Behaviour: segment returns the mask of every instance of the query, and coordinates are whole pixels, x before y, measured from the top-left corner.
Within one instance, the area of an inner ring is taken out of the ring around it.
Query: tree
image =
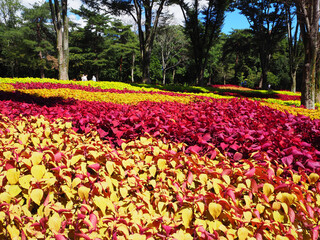
[[[91,9],[86,8],[85,6],[81,6],[79,10],[74,9],[71,11],[81,17],[87,24],[83,27],[76,26],[70,33],[70,65],[72,69],[70,72],[73,78],[79,78],[79,74],[84,74],[95,75],[97,80],[99,80],[103,77],[101,73],[108,63],[107,59],[104,56],[104,52],[107,47],[106,44],[106,32],[109,27],[111,20],[109,16],[107,15],[98,14],[97,12]]]
[[[230,1],[226,0],[207,0],[207,4],[203,7],[200,6],[200,2],[198,0],[194,0],[191,6],[186,2],[182,0],[179,0],[179,3],[182,10],[185,21],[185,30],[186,34],[190,37],[193,57],[195,64],[196,80],[196,84],[203,86],[204,84],[204,75],[208,60],[209,52],[215,41],[218,37],[221,30],[222,25],[224,21],[225,12],[228,6]]]
[[[258,58],[259,58],[257,53],[258,49],[254,36],[249,29],[244,29],[242,30],[233,30],[227,37],[223,46],[223,54],[222,59],[228,59],[233,60],[234,72],[234,77],[233,84],[239,84],[247,79],[250,74],[256,74],[256,79],[251,76],[250,81],[247,81],[248,86],[253,87],[257,84],[256,81],[259,75],[258,71],[259,69]]]
[[[256,41],[259,45],[259,51],[260,61],[262,72],[262,77],[260,81],[259,86],[261,88],[267,84],[267,79],[270,63],[270,61],[276,45],[286,36],[287,29],[284,4],[280,1],[276,0],[250,0],[246,1],[237,1],[236,6],[242,14],[246,16],[253,34],[254,34]]]
[[[47,2],[41,5],[36,3],[29,9],[25,9],[22,14],[24,21],[23,25],[23,29],[25,36],[23,42],[25,46],[25,50],[28,51],[27,56],[25,62],[29,64],[29,68],[30,68],[34,71],[40,70],[40,74],[41,78],[45,78],[45,71],[53,67],[50,63],[49,59],[53,58],[52,53],[54,50],[52,43],[54,39],[53,30],[47,24],[50,18],[49,2],[48,4]]]
[[[15,27],[18,21],[18,17],[19,19],[17,12],[22,9],[22,6],[20,0],[0,0],[0,23],[10,28]]]
[[[318,49],[318,41],[319,19],[319,8],[320,0],[294,0],[296,6],[298,23],[299,23],[304,47],[304,60],[303,73],[301,97],[301,104],[310,109],[315,109],[316,81],[316,65]]]
[[[303,58],[303,47],[301,46],[299,28],[299,24],[297,20],[295,26],[293,26],[294,22],[294,18],[296,15],[296,11],[294,8],[292,1],[288,1],[285,5],[286,16],[287,28],[288,52],[289,62],[289,67],[291,83],[291,90],[292,92],[296,92],[296,77],[299,66]]]
[[[1,53],[0,57],[1,69],[5,75],[9,75],[9,72],[12,77],[16,76],[17,71],[17,67],[19,60],[21,56],[20,52],[21,48],[21,42],[23,38],[23,35],[19,28],[19,23],[20,25],[21,20],[18,13],[22,8],[19,0],[0,0],[0,47]]]
[[[107,6],[112,13],[116,15],[125,14],[129,14],[133,19],[137,25],[138,29],[139,42],[140,46],[140,52],[142,60],[142,72],[143,70],[142,81],[145,83],[150,83],[150,67],[151,55],[152,49],[158,26],[160,16],[162,12],[164,6],[167,0],[97,0],[82,0],[88,5],[97,9],[101,9],[103,6]]]
[[[59,0],[54,0],[54,5],[52,1],[53,0],[49,0],[50,7],[52,20],[56,34],[57,42],[58,59],[59,79],[64,80],[68,80],[69,78],[68,74],[69,64],[69,39],[68,34],[69,22],[67,14],[67,0],[61,0],[61,5]]]
[[[183,30],[181,26],[174,26],[164,25],[159,28],[159,32],[157,35],[155,42],[155,48],[157,51],[157,55],[161,58],[162,74],[162,84],[165,85],[166,83],[166,79],[167,71],[175,68],[184,62],[187,56],[186,51],[187,44],[187,40],[184,35]]]

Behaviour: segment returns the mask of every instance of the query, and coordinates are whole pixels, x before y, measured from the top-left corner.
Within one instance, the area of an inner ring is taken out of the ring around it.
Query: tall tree
[[[78,78],[80,74],[84,74],[95,75],[97,80],[100,80],[101,75],[101,71],[107,66],[107,60],[103,56],[103,52],[107,47],[105,43],[107,34],[106,32],[109,27],[111,23],[110,17],[107,15],[98,14],[97,12],[82,5],[79,10],[72,9],[72,12],[76,14],[82,18],[86,24],[84,27],[78,26],[77,25],[76,29],[70,32],[70,45],[73,47],[70,47],[70,64],[72,67],[71,73],[73,78]]]
[[[286,17],[284,3],[278,0],[250,0],[246,1],[237,1],[236,6],[247,19],[251,29],[259,45],[259,49],[260,61],[262,72],[262,77],[259,84],[260,88],[264,87],[267,83],[267,77],[270,65],[270,61],[276,45],[283,39],[285,38],[287,32]]]
[[[166,83],[166,79],[167,71],[175,68],[179,65],[183,63],[187,57],[186,53],[187,49],[186,48],[188,44],[186,37],[184,35],[183,30],[181,26],[176,26],[164,25],[159,28],[159,32],[157,35],[155,43],[155,47],[159,56],[161,60],[163,78],[162,79],[162,84],[165,85]]]
[[[142,81],[145,83],[150,83],[150,66],[151,54],[153,46],[154,41],[156,34],[161,13],[165,4],[168,0],[81,0],[90,6],[99,9],[103,6],[107,6],[110,11],[115,15],[126,14],[130,15],[132,17],[138,28],[138,34],[139,38],[140,50],[142,61],[142,74],[143,72]]]
[[[14,77],[17,72],[17,66],[20,58],[21,42],[23,38],[22,33],[20,30],[20,26],[21,20],[18,13],[23,8],[19,0],[0,0],[0,53],[0,62],[1,66],[0,70],[4,76],[10,76]]]
[[[254,36],[250,30],[251,29],[245,29],[241,30],[233,30],[227,37],[223,46],[223,54],[222,59],[233,59],[234,63],[234,79],[233,84],[239,84],[245,80],[241,78],[248,78],[249,74],[254,72],[257,78],[251,78],[247,80],[247,86],[254,87],[257,83],[256,81],[261,74],[257,74],[259,67],[259,63],[258,48]]]
[[[24,21],[23,25],[24,27],[25,36],[24,43],[26,47],[26,50],[29,50],[28,59],[27,59],[30,63],[29,67],[30,67],[35,71],[40,71],[40,77],[43,78],[45,77],[45,70],[53,66],[50,63],[49,59],[53,58],[52,53],[53,55],[54,49],[52,43],[54,39],[54,34],[53,29],[49,27],[47,23],[50,21],[50,15],[49,4],[50,3],[46,2],[41,5],[37,3],[33,5],[31,9],[25,9],[22,14]]]
[[[206,5],[202,7],[199,0],[193,0],[192,4],[188,4],[185,0],[178,0],[179,3],[182,10],[185,22],[185,30],[186,34],[190,37],[192,50],[195,64],[196,78],[196,84],[200,85],[204,85],[204,73],[208,62],[209,52],[215,41],[218,37],[222,26],[224,21],[225,13],[230,1],[226,0],[207,0]]]
[[[52,19],[57,39],[58,62],[59,75],[59,79],[64,80],[68,80],[69,78],[68,74],[69,64],[69,39],[68,35],[69,29],[69,22],[67,14],[67,0],[54,0],[54,5],[52,1],[53,0],[49,0],[50,7]]]
[[[297,85],[296,83],[296,79],[297,71],[301,62],[303,58],[303,47],[300,40],[300,37],[299,24],[297,20],[295,25],[294,23],[294,19],[296,15],[296,11],[292,0],[290,0],[286,2],[285,7],[286,15],[287,29],[288,51],[289,63],[289,67],[291,83],[291,90],[292,92],[296,92]]]
[[[21,1],[19,0],[0,0],[0,23],[1,23],[10,28],[15,27],[18,21],[18,16],[17,12],[22,9]]]
[[[294,0],[296,6],[298,23],[299,23],[303,41],[304,49],[304,60],[303,73],[301,99],[301,104],[310,109],[315,109],[316,81],[316,65],[318,49],[318,42],[319,20],[319,8],[320,0]]]

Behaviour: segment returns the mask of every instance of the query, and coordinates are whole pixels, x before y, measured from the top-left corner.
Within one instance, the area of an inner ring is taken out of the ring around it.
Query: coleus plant
[[[0,114],[1,149],[0,186],[0,237],[15,239],[45,238],[68,239],[244,239],[319,239],[320,183],[318,173],[308,173],[300,168],[298,172],[288,171],[284,174],[285,166],[272,163],[266,153],[261,153],[262,157],[257,160],[252,155],[245,158],[237,151],[233,160],[214,148],[215,157],[200,156],[194,152],[186,153],[188,145],[171,141],[165,138],[157,139],[145,134],[133,140],[124,141],[119,148],[115,148],[102,139],[96,130],[86,135],[73,132],[72,123],[63,118],[52,121],[40,116],[29,116],[12,120]]]

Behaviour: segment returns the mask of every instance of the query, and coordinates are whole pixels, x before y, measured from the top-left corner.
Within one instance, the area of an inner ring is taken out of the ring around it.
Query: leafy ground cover
[[[0,179],[2,183],[0,189],[0,238],[27,239],[194,239],[318,239],[320,220],[320,120],[303,115],[303,108],[291,108],[296,115],[289,113],[288,106],[278,105],[272,108],[266,103],[237,98],[227,99],[216,99],[202,96],[173,93],[153,93],[148,101],[143,97],[136,99],[137,92],[129,90],[115,92],[71,85],[43,84],[13,84],[1,84],[0,113]],[[118,100],[125,96],[135,104],[124,103]],[[111,93],[115,95],[112,100],[100,97]],[[81,100],[92,93],[90,101]],[[70,94],[79,90],[77,98]],[[188,100],[175,101],[184,98]]]

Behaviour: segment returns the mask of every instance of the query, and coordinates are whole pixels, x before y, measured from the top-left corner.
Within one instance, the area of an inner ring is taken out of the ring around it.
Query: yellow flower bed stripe
[[[65,99],[70,98],[81,100],[92,101],[107,102],[111,102],[121,104],[135,104],[142,101],[146,101],[163,102],[167,101],[183,103],[188,103],[194,101],[196,98],[193,96],[172,96],[159,94],[137,93],[120,93],[98,92],[89,92],[81,90],[68,89],[62,88],[64,89],[32,89],[18,90],[27,94],[35,95],[48,98],[49,97],[61,97]]]
[[[310,117],[312,119],[320,119],[320,109],[314,110],[301,108],[297,108],[289,106],[278,104],[276,103],[260,102],[262,106],[267,106],[274,109],[284,112],[287,112],[296,116],[299,114],[302,115]]]
[[[12,92],[16,90],[15,89],[11,84],[4,83],[0,83],[0,91]]]

